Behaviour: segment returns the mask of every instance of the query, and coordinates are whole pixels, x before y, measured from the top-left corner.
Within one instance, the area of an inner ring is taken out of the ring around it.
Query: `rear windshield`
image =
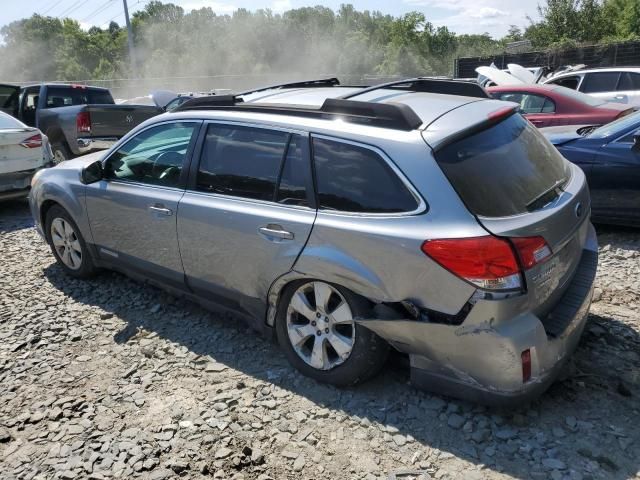
[[[114,100],[108,90],[74,87],[49,87],[47,90],[47,95],[46,108],[50,108],[89,104],[114,104]]]
[[[521,214],[531,210],[547,192],[555,186],[562,186],[568,180],[569,169],[561,155],[532,125],[519,114],[514,114],[494,126],[448,145],[436,152],[436,161],[471,212],[477,215],[489,217],[501,217]]]

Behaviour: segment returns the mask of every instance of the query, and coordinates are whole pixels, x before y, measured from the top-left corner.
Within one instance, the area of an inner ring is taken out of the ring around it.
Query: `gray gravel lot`
[[[387,367],[379,377],[357,388],[342,390],[324,386],[305,378],[289,367],[276,345],[261,338],[228,316],[209,313],[194,305],[114,273],[104,273],[87,282],[66,278],[33,228],[25,202],[0,203],[0,479],[208,478],[281,479],[385,479],[395,472],[398,478],[477,479],[533,478],[538,479],[640,479],[640,231],[600,228],[601,260],[596,296],[588,326],[568,376],[532,405],[512,411],[492,410],[418,391],[407,384],[407,373],[400,362]]]

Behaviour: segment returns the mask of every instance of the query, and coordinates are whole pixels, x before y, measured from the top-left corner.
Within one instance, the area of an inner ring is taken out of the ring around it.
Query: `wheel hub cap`
[[[80,269],[82,262],[82,249],[77,235],[69,222],[62,218],[55,218],[51,225],[51,239],[55,250],[64,265],[73,270]]]
[[[309,282],[296,290],[290,302],[287,313],[287,332],[292,345],[299,357],[312,367],[321,370],[329,370],[343,363],[350,356],[355,340],[355,325],[350,307],[344,298],[336,288],[323,282]]]

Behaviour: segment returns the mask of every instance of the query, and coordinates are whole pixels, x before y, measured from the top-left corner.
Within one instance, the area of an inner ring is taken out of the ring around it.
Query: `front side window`
[[[393,170],[379,154],[368,148],[321,138],[313,138],[313,151],[317,185],[317,193],[320,208],[345,212],[388,213],[411,212],[417,208],[418,202]]]
[[[197,127],[197,123],[183,122],[177,122],[155,126],[143,131],[129,140],[113,154],[109,158],[105,164],[105,174],[106,178],[164,186],[175,187],[179,186],[183,165],[189,145]]]
[[[571,76],[564,78],[560,79],[550,82],[549,83],[564,87],[569,89],[576,90],[578,87],[579,82],[580,78],[579,76]]]
[[[276,187],[291,134],[286,132],[250,127],[230,125],[210,125],[207,132],[197,176],[196,190],[258,200],[273,201],[276,193]]]
[[[618,80],[620,76],[620,72],[598,72],[596,73],[592,73],[586,74],[585,78],[581,87],[582,91],[587,94],[591,93],[610,92],[616,91]]]

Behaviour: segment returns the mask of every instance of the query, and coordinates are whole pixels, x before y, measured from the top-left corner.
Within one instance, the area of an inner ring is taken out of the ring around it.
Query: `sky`
[[[443,25],[457,33],[488,33],[495,37],[500,37],[506,34],[510,24],[524,26],[528,24],[526,16],[537,18],[537,6],[540,0],[323,0],[173,0],[172,3],[181,5],[186,11],[208,6],[220,14],[230,13],[239,8],[254,10],[261,8],[268,8],[277,13],[290,9],[320,4],[335,10],[343,3],[351,3],[359,10],[376,10],[398,16],[410,11],[419,11],[425,14],[426,18],[437,26]],[[59,17],[70,17],[79,21],[84,29],[94,25],[105,28],[111,20],[124,24],[123,4],[121,0],[0,0],[0,26],[36,13]],[[128,0],[130,13],[143,8],[151,0]]]

